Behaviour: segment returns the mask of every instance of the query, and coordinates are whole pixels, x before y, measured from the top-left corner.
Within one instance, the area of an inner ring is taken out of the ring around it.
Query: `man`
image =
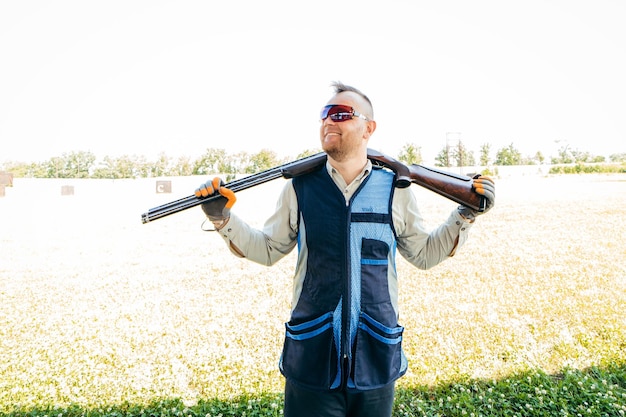
[[[431,232],[426,231],[411,188],[394,188],[394,173],[381,169],[374,169],[367,157],[368,143],[376,128],[372,105],[368,97],[354,87],[334,82],[335,93],[321,112],[320,141],[328,160],[324,169],[289,180],[280,195],[275,213],[265,223],[263,230],[253,229],[230,211],[236,200],[233,191],[221,186],[220,178],[214,178],[195,191],[198,198],[219,194],[225,197],[203,204],[202,209],[235,255],[270,266],[298,246],[298,255],[294,281],[291,317],[288,324],[279,368],[286,378],[284,416],[289,417],[328,416],[391,417],[395,381],[407,371],[407,362],[401,348],[403,328],[398,324],[398,290],[395,263],[395,250],[419,269],[428,269],[451,257],[466,240],[470,227],[479,213],[462,206],[452,212],[447,221]],[[474,179],[474,190],[487,198],[487,210],[493,206],[495,198],[493,182],[487,176]]]

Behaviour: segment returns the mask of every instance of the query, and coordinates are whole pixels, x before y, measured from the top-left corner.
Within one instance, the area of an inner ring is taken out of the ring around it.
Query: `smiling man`
[[[289,180],[280,195],[275,212],[266,222],[262,230],[255,229],[230,212],[236,200],[233,192],[222,186],[221,179],[215,178],[196,190],[196,195],[208,196],[220,193],[224,198],[202,204],[202,208],[235,255],[266,265],[272,265],[297,246],[298,254],[294,277],[291,316],[286,329],[279,369],[285,377],[285,417],[325,416],[382,417],[391,416],[396,380],[406,373],[408,363],[402,350],[403,327],[398,323],[398,279],[395,265],[396,251],[417,268],[428,269],[451,257],[465,241],[476,216],[482,214],[462,206],[452,212],[443,224],[431,231],[425,229],[416,199],[409,188],[395,188],[393,172],[373,167],[367,156],[368,143],[376,129],[371,100],[356,88],[334,82],[334,94],[321,111],[320,139],[323,150],[328,156],[325,168]],[[493,206],[495,198],[493,183],[488,177],[474,180],[486,185],[476,190],[487,198],[486,211]]]

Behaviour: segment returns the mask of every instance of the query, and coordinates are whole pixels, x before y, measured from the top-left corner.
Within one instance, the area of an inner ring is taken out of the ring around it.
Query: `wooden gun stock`
[[[473,191],[471,178],[429,168],[414,164],[407,166],[403,163],[372,149],[368,149],[368,157],[373,165],[388,168],[396,173],[396,187],[405,188],[415,183],[460,204],[464,205],[478,211],[485,210],[485,198]],[[321,168],[327,160],[326,154],[323,152],[307,157],[242,178],[228,183],[223,186],[237,192],[281,177],[290,178],[309,173]],[[143,224],[199,205],[221,197],[220,195],[204,198],[198,198],[194,194],[151,209],[140,216]]]
[[[480,212],[485,210],[486,202],[484,197],[476,193],[473,189],[473,180],[472,178],[414,164],[407,166],[403,163],[374,150],[368,148],[368,157],[374,165],[383,166],[392,170],[396,173],[396,186],[402,188],[407,187],[412,183],[419,185],[451,200]]]

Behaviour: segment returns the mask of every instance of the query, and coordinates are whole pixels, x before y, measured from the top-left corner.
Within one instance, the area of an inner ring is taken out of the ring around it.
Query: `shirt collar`
[[[372,168],[372,164],[370,160],[368,159],[366,164],[360,174],[356,177],[355,181],[360,181],[364,179],[371,172]],[[340,176],[339,172],[333,167],[332,166],[328,160],[326,163],[326,168],[328,172],[328,173],[331,177]]]

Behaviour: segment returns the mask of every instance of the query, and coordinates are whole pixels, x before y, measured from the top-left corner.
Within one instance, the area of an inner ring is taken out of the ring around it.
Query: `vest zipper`
[[[345,264],[346,270],[346,276],[344,292],[345,296],[342,302],[342,346],[343,352],[342,356],[343,362],[342,371],[344,374],[342,380],[342,388],[347,387],[349,376],[351,372],[352,361],[351,360],[351,327],[352,305],[352,294],[351,290],[352,284],[351,255],[351,223],[352,213],[351,206],[353,201],[361,190],[369,180],[369,176],[364,179],[348,201],[346,201],[347,232]]]
[[[351,304],[351,281],[350,252],[351,248],[350,241],[350,223],[351,217],[350,202],[346,202],[347,212],[346,211],[347,221],[347,228],[348,228],[346,236],[348,237],[346,244],[345,268],[346,268],[344,293],[342,309],[342,339],[343,361],[342,371],[344,374],[342,380],[342,388],[347,386],[350,370],[350,348],[351,350],[350,341]]]

